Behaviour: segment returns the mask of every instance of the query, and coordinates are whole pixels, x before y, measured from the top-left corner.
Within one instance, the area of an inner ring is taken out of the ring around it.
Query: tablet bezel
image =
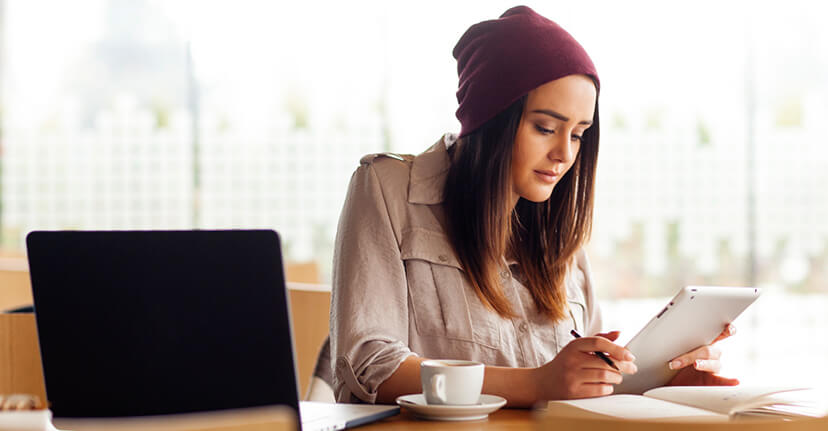
[[[751,304],[761,295],[761,289],[752,287],[688,286],[680,290],[676,296],[647,323],[644,327],[625,347],[635,355],[638,372],[632,375],[625,375],[622,383],[615,386],[615,393],[642,393],[647,390],[667,384],[677,371],[668,369],[668,362],[683,354],[710,343],[722,332],[726,324],[731,323]]]

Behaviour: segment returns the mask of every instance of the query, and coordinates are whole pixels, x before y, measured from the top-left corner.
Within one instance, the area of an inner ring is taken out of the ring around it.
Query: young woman
[[[564,29],[526,7],[514,7],[498,18],[469,27],[454,49],[459,75],[457,116],[462,127],[459,137],[447,135],[417,157],[386,154],[366,156],[353,176],[337,232],[334,261],[330,343],[334,391],[338,401],[393,403],[396,396],[420,392],[419,363],[428,358],[477,360],[486,364],[483,393],[501,395],[512,406],[529,406],[539,400],[591,397],[610,394],[623,375],[637,372],[631,353],[613,343],[619,332],[601,333],[601,318],[592,287],[589,264],[582,248],[590,235],[599,137],[598,93],[599,81],[594,65],[582,47]],[[735,380],[718,377],[720,351],[711,345],[676,358],[669,366],[680,370],[673,382],[684,384],[736,384]],[[593,354],[596,350],[608,353],[621,371],[615,370]],[[587,336],[576,340],[570,333],[573,328]],[[728,326],[720,338],[733,332]]]

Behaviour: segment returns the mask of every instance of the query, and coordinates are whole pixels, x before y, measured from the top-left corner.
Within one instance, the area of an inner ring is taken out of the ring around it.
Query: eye
[[[583,136],[581,135],[572,134],[572,139],[576,141],[581,142],[583,141]]]
[[[537,131],[544,135],[549,135],[554,133],[554,130],[545,128],[540,125],[536,124],[535,123],[535,127]]]

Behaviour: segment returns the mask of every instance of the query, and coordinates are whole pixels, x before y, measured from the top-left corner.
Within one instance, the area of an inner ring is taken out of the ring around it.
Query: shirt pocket
[[[500,334],[497,322],[498,316],[492,311],[485,308],[467,282],[461,266],[445,234],[422,229],[414,229],[403,232],[401,244],[401,255],[404,263],[414,323],[418,334],[426,336],[439,336],[464,341],[468,341],[495,348],[500,345]]]

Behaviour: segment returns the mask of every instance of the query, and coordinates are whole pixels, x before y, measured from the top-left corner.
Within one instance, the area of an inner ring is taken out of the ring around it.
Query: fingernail
[[[729,325],[728,327],[728,331],[729,335],[734,335],[736,332],[736,327],[733,325]]]
[[[626,361],[635,361],[636,359],[634,355],[631,352],[627,351],[624,357]]]
[[[705,361],[703,360],[696,360],[694,364],[694,367],[697,369],[699,369],[703,366]]]
[[[668,364],[668,368],[671,370],[675,370],[681,368],[682,364],[681,360],[674,360]]]

